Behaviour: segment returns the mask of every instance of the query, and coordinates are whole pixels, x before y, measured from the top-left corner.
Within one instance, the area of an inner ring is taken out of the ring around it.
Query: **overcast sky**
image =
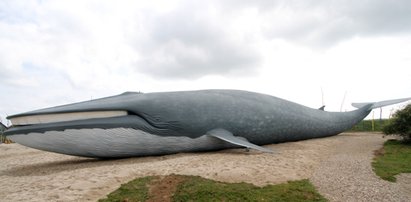
[[[377,101],[396,98],[411,97],[411,1],[406,0],[386,1],[379,0],[359,1],[342,1],[319,0],[305,1],[279,0],[241,1],[237,0],[179,1],[49,1],[26,1],[6,0],[0,2],[0,116],[4,122],[7,115],[58,105],[104,97],[128,91],[152,92],[209,89],[238,89],[264,93],[290,100],[317,109],[324,102],[328,111],[352,110],[350,102]],[[400,106],[384,108],[383,116],[388,116],[391,110]]]

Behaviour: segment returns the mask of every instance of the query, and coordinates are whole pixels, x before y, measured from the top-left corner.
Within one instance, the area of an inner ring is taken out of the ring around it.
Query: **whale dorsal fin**
[[[273,153],[273,151],[257,145],[251,143],[246,140],[240,138],[235,136],[230,132],[224,129],[214,129],[208,132],[207,131],[207,135],[212,136],[224,141],[237,145],[258,150],[264,152]]]
[[[324,105],[319,108],[317,109],[320,110],[325,111],[325,105]]]

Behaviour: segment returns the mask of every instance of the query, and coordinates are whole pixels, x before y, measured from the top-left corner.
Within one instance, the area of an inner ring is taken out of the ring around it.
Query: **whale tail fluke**
[[[381,101],[379,102],[374,102],[356,103],[352,103],[352,106],[358,108],[367,107],[368,105],[368,110],[372,110],[373,109],[382,107],[390,105],[396,104],[410,100],[411,100],[411,97],[406,98],[398,99],[397,99]]]

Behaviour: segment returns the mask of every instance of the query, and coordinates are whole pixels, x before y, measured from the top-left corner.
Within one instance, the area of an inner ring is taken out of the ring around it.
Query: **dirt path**
[[[270,154],[253,151],[247,153],[242,149],[234,149],[215,152],[179,154],[155,157],[134,158],[115,160],[99,160],[63,155],[40,151],[24,147],[17,144],[8,145],[0,144],[0,201],[94,201],[104,196],[117,188],[122,184],[134,178],[150,175],[167,175],[171,174],[196,175],[215,180],[230,182],[249,182],[260,186],[268,184],[272,184],[295,180],[311,178],[319,187],[326,184],[320,182],[318,169],[324,169],[324,163],[332,163],[335,155],[344,153],[344,149],[339,146],[346,144],[368,145],[367,142],[375,142],[369,147],[365,147],[359,152],[372,153],[372,149],[377,149],[385,141],[378,134],[344,134],[333,137],[265,146],[278,152]],[[327,189],[320,188],[321,193],[327,197],[332,198]],[[358,161],[346,161],[355,165]],[[372,185],[369,189],[375,188]]]

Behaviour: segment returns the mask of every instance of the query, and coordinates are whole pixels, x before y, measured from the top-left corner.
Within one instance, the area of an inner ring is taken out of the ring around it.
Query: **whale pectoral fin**
[[[258,150],[264,152],[273,153],[273,151],[257,145],[251,143],[245,140],[239,138],[235,136],[230,132],[226,130],[222,129],[215,129],[208,132],[207,131],[207,135],[212,136],[224,141],[237,145]]]

